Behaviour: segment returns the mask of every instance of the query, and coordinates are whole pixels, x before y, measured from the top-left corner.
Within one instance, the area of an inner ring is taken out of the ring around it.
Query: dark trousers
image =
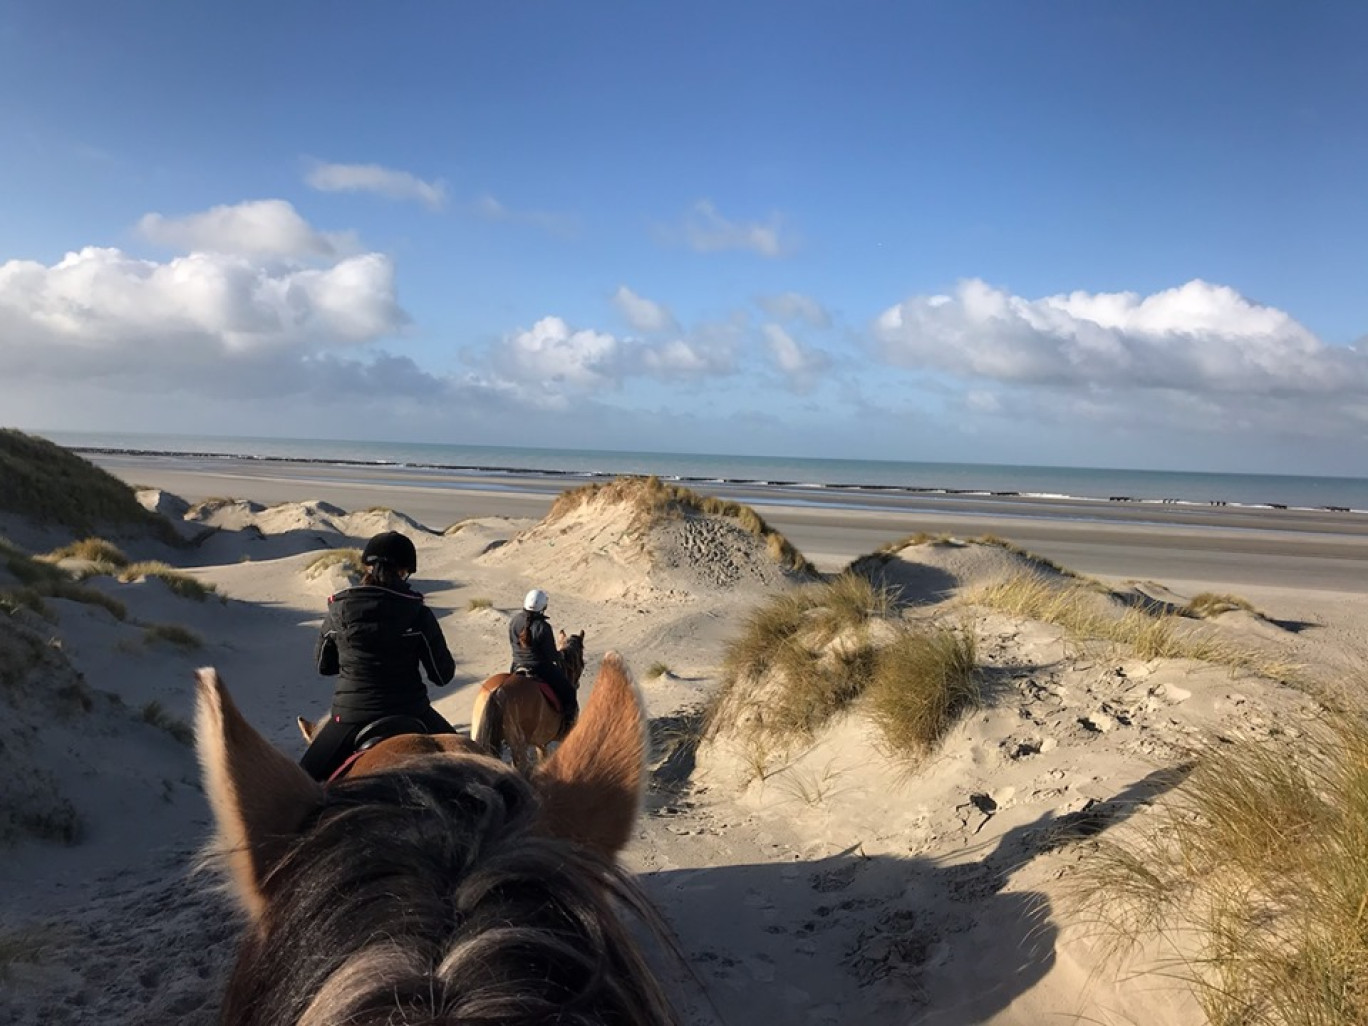
[[[341,721],[333,714],[315,734],[300,762],[301,767],[315,780],[326,781],[346,760],[353,752],[353,743],[357,735],[371,720],[353,723]],[[456,730],[433,707],[429,706],[421,711],[406,713],[422,721],[430,734],[456,734]]]

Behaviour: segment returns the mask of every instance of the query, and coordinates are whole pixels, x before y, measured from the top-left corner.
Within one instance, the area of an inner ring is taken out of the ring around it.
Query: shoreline
[[[890,542],[918,532],[964,536],[997,535],[1081,573],[1119,579],[1175,579],[1210,582],[1213,586],[1293,587],[1355,595],[1368,593],[1368,523],[1360,514],[1231,506],[1204,506],[1011,496],[876,493],[828,492],[816,503],[801,489],[755,483],[693,487],[695,491],[751,505],[823,571],[831,571]],[[160,488],[193,502],[212,497],[238,498],[269,504],[318,498],[350,510],[385,505],[438,532],[461,520],[492,516],[541,519],[558,493],[597,479],[568,473],[483,475],[392,466],[354,465],[340,476],[334,463],[118,453],[87,453],[92,462],[130,484]]]

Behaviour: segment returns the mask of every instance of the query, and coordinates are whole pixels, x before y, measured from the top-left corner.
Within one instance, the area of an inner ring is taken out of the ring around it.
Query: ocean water
[[[1359,478],[887,461],[455,445],[440,443],[406,443],[180,435],[45,431],[37,433],[67,447],[84,450],[309,462],[339,465],[396,466],[460,471],[495,476],[524,472],[593,478],[626,474],[650,474],[687,483],[762,483],[800,489],[888,490],[909,493],[1030,495],[1085,500],[1128,499],[1134,501],[1368,511],[1368,479]]]

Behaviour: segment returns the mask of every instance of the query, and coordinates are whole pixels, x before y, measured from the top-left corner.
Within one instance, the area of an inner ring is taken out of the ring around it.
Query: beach
[[[23,1024],[95,1021],[211,1023],[238,932],[221,896],[191,870],[210,823],[193,751],[166,734],[191,718],[194,668],[217,666],[248,721],[292,758],[303,749],[293,718],[323,711],[330,691],[310,661],[326,597],[351,579],[319,557],[391,528],[412,535],[419,553],[417,581],[457,656],[456,680],[433,695],[434,708],[465,730],[480,682],[508,663],[507,621],[531,586],[549,590],[554,625],[586,632],[586,689],[604,652],[619,651],[636,677],[651,721],[651,784],[624,860],[666,918],[686,964],[659,963],[688,1026],[747,1023],[1032,1026],[1048,1019],[1189,1026],[1203,1022],[1191,996],[1146,962],[1110,963],[1068,901],[1074,855],[1049,839],[1081,816],[1146,832],[1148,805],[1172,785],[1161,775],[1204,736],[1292,743],[1321,715],[1312,697],[1265,667],[1299,666],[1324,685],[1359,682],[1368,640],[1368,541],[1357,513],[1008,496],[855,494],[738,483],[694,490],[749,504],[824,573],[884,548],[869,572],[899,598],[887,631],[941,623],[977,637],[977,662],[993,687],[915,764],[896,754],[858,705],[834,716],[796,747],[757,748],[745,725],[756,720],[743,692],[734,720],[703,738],[700,712],[726,683],[728,651],[757,608],[809,581],[772,561],[763,543],[718,516],[666,521],[644,535],[629,510],[598,494],[553,522],[546,517],[557,494],[587,482],[559,474],[499,474],[120,453],[91,456],[195,541],[188,550],[133,539],[134,554],[168,560],[213,591],[196,602],[152,580],[88,579],[127,610],[121,618],[74,600],[51,600],[46,620],[26,612],[12,620],[50,653],[35,671],[33,702],[93,688],[85,720],[38,704],[9,723],[11,749],[30,759],[29,794],[63,801],[82,826],[77,844],[25,843],[6,853],[2,936],[38,937],[35,957],[10,964],[0,1017]],[[1203,592],[1237,596],[1246,606],[1182,628],[1249,653],[1232,664],[1133,653],[1124,645],[1080,640],[1058,625],[1003,612],[975,597],[993,582],[1026,572],[1102,584],[1088,593],[1116,617],[1131,609],[1179,609]],[[152,625],[180,627],[191,642],[154,640]]]

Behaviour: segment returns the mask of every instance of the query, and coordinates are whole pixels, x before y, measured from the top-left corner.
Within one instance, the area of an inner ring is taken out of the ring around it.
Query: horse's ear
[[[215,669],[204,668],[197,671],[197,747],[207,792],[217,825],[216,849],[226,859],[234,892],[254,920],[259,921],[265,908],[260,883],[296,835],[304,818],[323,800],[322,788],[292,760],[268,742],[241,716]]]
[[[550,833],[590,846],[612,857],[627,844],[640,809],[645,780],[646,720],[643,702],[621,657],[615,651],[605,654],[591,695],[577,723],[551,757],[537,768],[532,781],[543,796],[543,823]]]

